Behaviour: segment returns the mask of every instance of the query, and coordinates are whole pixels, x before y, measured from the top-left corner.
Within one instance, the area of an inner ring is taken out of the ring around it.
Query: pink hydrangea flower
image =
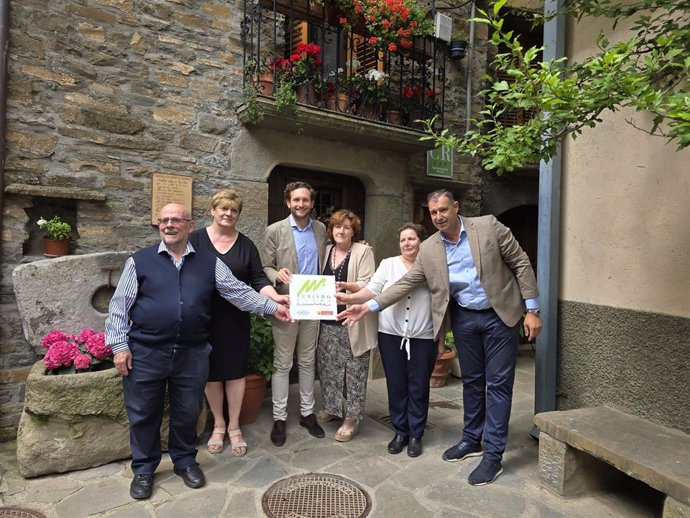
[[[47,349],[55,342],[64,341],[68,339],[68,336],[64,333],[58,330],[53,330],[42,337],[41,342],[41,346]]]
[[[103,332],[97,332],[90,336],[86,341],[86,350],[98,360],[102,360],[111,356],[112,352],[110,347],[105,344],[105,336]]]
[[[79,333],[77,337],[77,341],[80,343],[85,343],[92,335],[97,334],[95,333],[97,332],[90,328],[85,328]]]
[[[47,368],[52,369],[56,369],[62,366],[71,366],[75,358],[80,352],[76,343],[69,341],[57,341],[52,344],[48,350],[44,358],[44,362]]]
[[[92,360],[92,357],[88,354],[79,353],[74,359],[74,365],[77,370],[86,370],[90,368]]]

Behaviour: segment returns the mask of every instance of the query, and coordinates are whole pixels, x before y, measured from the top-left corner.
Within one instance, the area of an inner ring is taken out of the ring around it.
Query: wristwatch
[[[526,313],[530,313],[535,315],[536,316],[540,316],[540,315],[541,312],[539,308],[535,308],[533,309],[528,309],[527,308]]]

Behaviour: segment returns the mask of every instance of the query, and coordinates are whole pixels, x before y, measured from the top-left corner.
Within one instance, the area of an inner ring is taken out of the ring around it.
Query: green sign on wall
[[[440,146],[440,147],[427,151],[427,176],[439,177],[452,179],[453,175],[453,149],[446,146]]]

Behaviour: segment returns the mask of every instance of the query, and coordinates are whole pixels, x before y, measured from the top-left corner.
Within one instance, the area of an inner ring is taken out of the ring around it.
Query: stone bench
[[[541,413],[536,415],[534,421],[540,430],[539,445],[539,477],[542,484],[563,496],[574,496],[587,491],[613,488],[626,475],[643,482],[666,495],[663,518],[690,518],[690,437],[680,431],[655,424],[613,408],[599,407]]]

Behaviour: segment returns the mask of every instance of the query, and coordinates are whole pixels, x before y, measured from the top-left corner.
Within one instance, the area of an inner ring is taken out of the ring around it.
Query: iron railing
[[[285,78],[278,63],[293,56],[300,43],[318,44],[319,54],[316,73],[302,89],[306,91],[297,102],[313,109],[330,111],[383,124],[399,125],[422,132],[422,126],[414,120],[436,118],[435,128],[442,128],[444,123],[445,91],[445,49],[443,43],[431,37],[415,37],[412,47],[401,52],[381,50],[369,43],[372,36],[363,27],[345,28],[338,22],[338,14],[328,0],[318,3],[313,0],[244,0],[244,15],[241,28],[244,73],[243,84],[244,93],[263,97],[274,98],[277,86]]]

